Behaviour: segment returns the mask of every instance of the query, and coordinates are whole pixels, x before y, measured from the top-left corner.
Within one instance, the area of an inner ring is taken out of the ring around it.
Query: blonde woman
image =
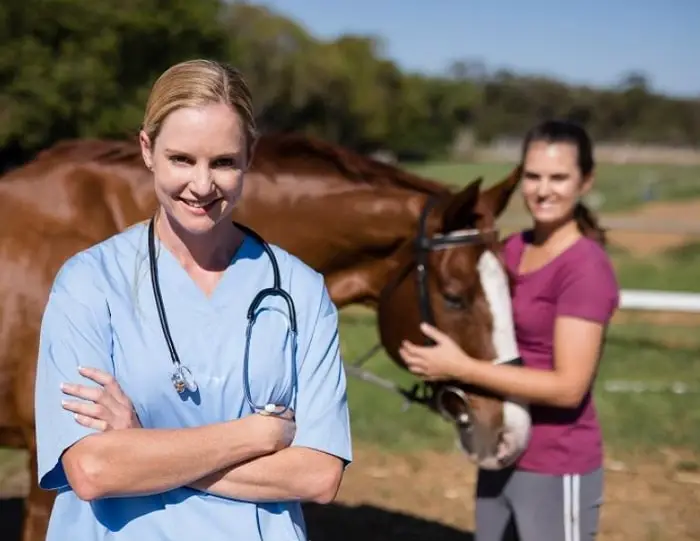
[[[227,65],[196,59],[170,67],[154,84],[147,104],[140,140],[144,162],[151,171],[159,206],[156,216],[71,257],[57,273],[42,322],[36,386],[36,428],[40,487],[57,491],[46,540],[96,541],[106,539],[305,540],[301,501],[329,502],[335,497],[344,469],[352,458],[345,375],[339,354],[338,315],[319,274],[277,246],[268,246],[253,233],[232,223],[232,211],[238,201],[256,137],[251,97],[241,74]],[[280,287],[290,295],[291,307],[282,295],[267,297],[256,307],[252,335],[247,335],[248,311],[257,294],[274,283],[274,263],[279,267]],[[297,333],[288,332],[294,322],[289,309],[295,309]]]

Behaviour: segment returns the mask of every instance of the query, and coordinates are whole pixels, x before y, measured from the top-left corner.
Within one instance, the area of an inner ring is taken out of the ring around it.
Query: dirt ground
[[[609,231],[608,236],[611,243],[624,248],[632,254],[640,257],[652,255],[668,249],[680,246],[689,242],[700,240],[697,235],[668,234],[661,234],[642,232],[620,231]],[[697,225],[700,220],[700,200],[691,200],[680,202],[656,202],[647,204],[633,212],[613,214],[609,217],[620,218],[648,219],[650,223],[667,221],[691,223]]]
[[[456,452],[448,454],[425,452],[397,456],[360,444],[355,450],[355,462],[348,470],[336,503],[329,506],[307,506],[306,513],[311,541],[462,541],[470,539],[473,523],[474,468],[465,458]],[[668,453],[665,459],[653,463],[648,460],[607,461],[605,499],[602,509],[600,541],[650,541],[663,540],[688,541],[700,539],[700,472],[679,472],[679,466],[688,458]],[[19,541],[19,525],[20,501],[16,500],[0,501],[0,521],[3,541]],[[0,480],[0,494],[6,498],[17,498],[25,493],[29,482],[28,475],[22,469],[12,468]]]
[[[475,478],[473,466],[459,453],[442,454],[426,452],[395,455],[359,443],[355,450],[355,462],[348,470],[336,503],[329,506],[306,506],[310,541],[428,541],[464,541],[469,539],[473,523],[473,497]],[[700,539],[700,473],[689,466],[697,463],[699,457],[684,456],[668,451],[663,459],[609,457],[606,464],[606,485],[602,512],[600,541],[652,541],[663,540],[688,541]],[[26,493],[29,481],[27,473],[22,467],[7,465],[0,473],[0,538],[4,541],[19,540],[20,497]],[[610,240],[637,255],[648,255],[694,240],[682,235],[653,235],[636,233],[610,232]],[[690,220],[700,208],[700,200],[680,203],[654,203],[633,214],[653,220],[674,219]],[[700,324],[700,318],[690,315],[650,314],[648,319],[668,323]]]

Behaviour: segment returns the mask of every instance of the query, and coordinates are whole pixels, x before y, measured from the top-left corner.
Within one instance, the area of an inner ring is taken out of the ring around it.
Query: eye
[[[192,163],[191,159],[185,156],[179,155],[171,155],[169,158],[170,161],[178,165],[187,165]]]
[[[213,166],[217,168],[237,168],[237,160],[233,158],[221,158],[214,162]]]
[[[443,292],[442,294],[445,304],[448,309],[457,310],[464,309],[465,305],[463,297],[460,295],[448,292]]]

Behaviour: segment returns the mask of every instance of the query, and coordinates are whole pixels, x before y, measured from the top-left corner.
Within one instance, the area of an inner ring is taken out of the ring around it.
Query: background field
[[[606,439],[606,490],[601,540],[700,539],[700,522],[696,514],[700,504],[700,393],[614,393],[605,391],[604,383],[617,380],[669,383],[681,381],[700,390],[700,316],[670,314],[618,314],[610,331],[595,395]],[[472,526],[474,469],[456,450],[452,429],[438,417],[415,406],[402,413],[402,398],[365,382],[350,378],[349,391],[356,461],[348,471],[337,504],[323,509],[307,506],[312,540],[410,540],[427,539],[462,540]],[[669,219],[700,223],[694,212],[700,209],[700,167],[675,167],[601,166],[596,191],[603,196],[603,224],[609,215],[643,218],[653,223]],[[697,291],[700,263],[700,239],[689,235],[656,235],[612,232],[610,249],[622,288]],[[341,313],[341,335],[343,355],[349,363],[376,343],[377,335],[373,312],[351,307]],[[474,165],[432,164],[412,169],[459,186],[482,174],[487,185],[504,177],[510,169],[507,165],[490,164]],[[0,451],[0,491],[15,497],[25,492],[29,480],[22,466],[24,455]],[[412,378],[379,353],[366,365],[369,369],[394,381],[412,382]],[[510,217],[522,215],[518,193],[507,212]],[[649,202],[649,179],[658,179]]]

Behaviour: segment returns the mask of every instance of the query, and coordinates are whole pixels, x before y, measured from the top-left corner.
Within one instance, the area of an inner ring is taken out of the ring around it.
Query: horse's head
[[[466,352],[478,359],[489,359],[499,363],[519,361],[513,326],[508,278],[499,254],[500,244],[495,222],[506,207],[520,177],[520,169],[516,168],[507,179],[487,190],[480,192],[481,178],[452,196],[429,199],[423,209],[415,239],[396,256],[401,259],[395,277],[382,293],[377,311],[382,344],[395,362],[404,365],[398,353],[401,341],[406,338],[416,343],[425,343],[426,338],[419,329],[419,321],[427,321],[451,336]],[[506,397],[500,397],[468,385],[454,382],[442,382],[428,385],[429,395],[423,399],[455,425],[462,449],[482,468],[499,469],[510,464],[521,454],[529,438],[530,420],[528,409]]]

